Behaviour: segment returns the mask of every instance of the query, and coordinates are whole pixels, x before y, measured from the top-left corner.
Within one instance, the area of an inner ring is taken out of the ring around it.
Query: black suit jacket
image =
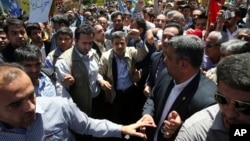
[[[216,84],[211,80],[206,77],[200,72],[193,78],[193,79],[183,90],[177,98],[170,109],[170,112],[174,110],[178,112],[180,114],[182,121],[184,121],[193,114],[198,111],[215,103],[213,96],[213,95],[217,90]],[[145,114],[149,114],[153,116],[155,123],[158,124],[160,119],[163,112],[164,107],[171,90],[174,85],[173,80],[168,74],[167,69],[164,69],[161,74],[154,88],[152,93],[145,103],[143,110],[143,115]],[[155,133],[155,129],[151,129],[153,130],[149,130],[148,135],[149,139],[153,139]],[[173,137],[168,140],[174,140],[177,134],[177,131],[176,134],[172,136]],[[156,126],[160,126],[162,125],[158,125]],[[162,141],[160,140],[158,139],[158,141]]]
[[[149,65],[149,73],[146,80],[146,84],[150,86],[152,89],[155,84],[155,75],[157,71],[158,66],[160,61],[161,58],[162,60],[163,54],[162,50],[161,52],[154,52],[151,56],[150,62]]]

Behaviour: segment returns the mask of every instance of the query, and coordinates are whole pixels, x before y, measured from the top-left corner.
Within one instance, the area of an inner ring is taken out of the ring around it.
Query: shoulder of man
[[[47,76],[48,76],[53,84],[57,83],[56,82],[56,74],[54,69],[50,68],[46,68],[42,67],[41,69],[41,73],[42,72]]]

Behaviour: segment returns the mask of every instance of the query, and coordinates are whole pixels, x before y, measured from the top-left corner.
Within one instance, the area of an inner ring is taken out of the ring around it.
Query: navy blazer
[[[216,85],[213,81],[209,79],[200,72],[193,78],[193,79],[183,90],[177,98],[170,109],[170,112],[174,110],[178,112],[180,114],[182,121],[184,121],[189,117],[196,112],[209,106],[213,104],[215,104],[215,99],[214,101],[213,94],[217,91],[217,87]],[[173,78],[169,76],[166,67],[162,72],[154,88],[152,93],[148,98],[144,106],[143,111],[143,115],[145,114],[149,114],[153,116],[155,123],[158,124],[164,109],[165,104],[170,93],[171,92],[167,92],[168,87],[170,90],[172,89],[170,85],[174,86]],[[155,129],[149,129],[148,134],[149,139],[153,139],[155,133]],[[177,131],[176,134],[172,136],[173,137],[168,140],[174,140],[177,134]],[[158,125],[156,126],[160,126],[162,125]]]

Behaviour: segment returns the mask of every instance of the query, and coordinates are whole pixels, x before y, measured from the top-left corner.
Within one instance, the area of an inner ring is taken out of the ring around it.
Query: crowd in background
[[[250,9],[247,2],[238,0],[221,4],[214,23],[209,22],[208,9],[200,4],[198,0],[176,0],[172,1],[162,0],[155,4],[151,2],[146,3],[142,0],[118,0],[99,7],[94,5],[81,9],[73,8],[73,1],[71,7],[65,7],[57,4],[56,10],[47,22],[28,23],[29,14],[24,14],[20,17],[15,17],[4,15],[0,25],[0,40],[1,62],[15,62],[20,64],[24,67],[34,86],[37,97],[50,97],[59,96],[74,102],[81,111],[94,118],[107,119],[120,124],[131,124],[140,119],[150,121],[155,124],[158,128],[141,128],[140,132],[145,132],[149,140],[156,141],[181,139],[185,134],[178,135],[179,130],[183,133],[182,123],[195,113],[216,103],[224,97],[217,90],[218,79],[224,81],[222,77],[216,75],[217,66],[224,57],[250,51]],[[95,138],[73,132],[77,140],[124,140],[113,138]],[[128,140],[141,140],[136,137],[132,137]],[[201,134],[203,139],[210,134]]]

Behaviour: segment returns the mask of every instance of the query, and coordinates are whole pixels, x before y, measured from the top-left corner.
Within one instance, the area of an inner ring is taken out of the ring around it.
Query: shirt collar
[[[45,112],[41,105],[38,103],[36,103],[36,112],[35,110],[36,114],[41,114]]]
[[[224,125],[222,115],[219,111],[215,117],[214,121],[211,127],[212,130],[218,130],[224,132],[228,132]]]
[[[192,81],[195,76],[196,76],[198,72],[196,74],[191,77],[187,80],[181,83],[177,84],[176,84],[175,80],[174,82],[175,86],[173,86],[177,89],[182,89],[188,85],[190,81],[191,82]]]
[[[75,48],[75,49],[77,53],[80,57],[80,58],[87,59],[92,58],[94,55],[95,50],[91,48],[91,49],[88,53],[87,55],[83,55],[83,54],[79,52],[77,48]]]

